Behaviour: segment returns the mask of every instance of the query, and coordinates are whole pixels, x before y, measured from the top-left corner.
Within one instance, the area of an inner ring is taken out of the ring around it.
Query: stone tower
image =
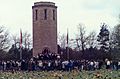
[[[51,2],[38,2],[34,3],[34,6],[32,6],[33,14],[33,56],[37,56],[38,54],[43,52],[46,49],[50,50],[49,51],[53,53],[57,53],[57,6],[55,6],[55,3]]]

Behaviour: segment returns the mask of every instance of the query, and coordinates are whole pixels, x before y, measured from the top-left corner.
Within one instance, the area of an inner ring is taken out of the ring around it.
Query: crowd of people
[[[38,54],[38,57],[36,57],[40,60],[55,60],[60,58],[61,57],[57,54],[51,53],[47,54]]]
[[[59,59],[53,60],[41,60],[32,58],[28,61],[27,59],[27,61],[23,60],[19,61],[0,61],[0,70],[5,71],[12,71],[10,70],[15,71],[43,71],[47,70],[45,71],[57,70],[70,71],[74,69],[77,69],[81,71],[82,70],[93,70],[100,69],[104,68],[114,70],[119,70],[120,68],[120,61],[111,61],[107,59],[104,61],[98,61],[90,60],[92,61],[84,60],[69,60],[63,61]]]
[[[74,69],[77,69],[81,71],[82,70],[93,70],[100,69],[104,68],[114,70],[119,70],[120,68],[120,61],[114,61],[106,59],[105,61],[86,60],[61,60],[60,56],[58,55],[60,54],[51,53],[47,50],[44,50],[42,53],[38,54],[37,58],[34,57],[29,60],[22,60],[14,61],[16,60],[12,61],[14,60],[8,61],[0,61],[0,70],[5,71],[12,71],[10,70],[15,71],[43,71],[48,70],[46,71],[57,70],[70,71]]]

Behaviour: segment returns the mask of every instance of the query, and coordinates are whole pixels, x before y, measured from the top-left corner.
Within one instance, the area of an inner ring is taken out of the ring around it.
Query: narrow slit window
[[[38,17],[38,10],[35,10],[35,14],[36,16],[35,18],[37,21]]]
[[[55,20],[55,10],[53,10],[53,20]]]
[[[44,16],[45,14],[44,19],[47,20],[47,9],[44,9]]]

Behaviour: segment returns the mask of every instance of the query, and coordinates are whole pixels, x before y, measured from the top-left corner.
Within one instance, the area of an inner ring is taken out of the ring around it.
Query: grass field
[[[120,70],[118,71],[104,70],[89,71],[74,71],[76,70],[69,72],[55,71],[51,71],[49,72],[45,71],[39,72],[41,71],[37,72],[39,71],[29,72],[17,72],[19,71],[12,73],[14,72],[2,72],[1,70],[0,75],[0,79],[120,79]]]

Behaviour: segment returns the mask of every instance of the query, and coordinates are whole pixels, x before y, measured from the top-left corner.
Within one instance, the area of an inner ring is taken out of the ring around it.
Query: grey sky
[[[100,23],[104,22],[109,25],[110,28],[114,26],[118,23],[118,16],[120,13],[120,0],[0,0],[0,23],[1,27],[2,25],[6,27],[12,35],[13,34],[19,34],[20,27],[23,31],[29,31],[32,35],[32,5],[34,5],[34,2],[43,1],[50,1],[55,2],[58,7],[58,32],[63,33],[61,34],[66,33],[67,28],[69,28],[70,36],[74,36],[74,35],[76,32],[77,27],[79,23],[85,24],[86,28],[87,31],[89,32],[95,30],[95,31],[99,31],[100,25]]]

